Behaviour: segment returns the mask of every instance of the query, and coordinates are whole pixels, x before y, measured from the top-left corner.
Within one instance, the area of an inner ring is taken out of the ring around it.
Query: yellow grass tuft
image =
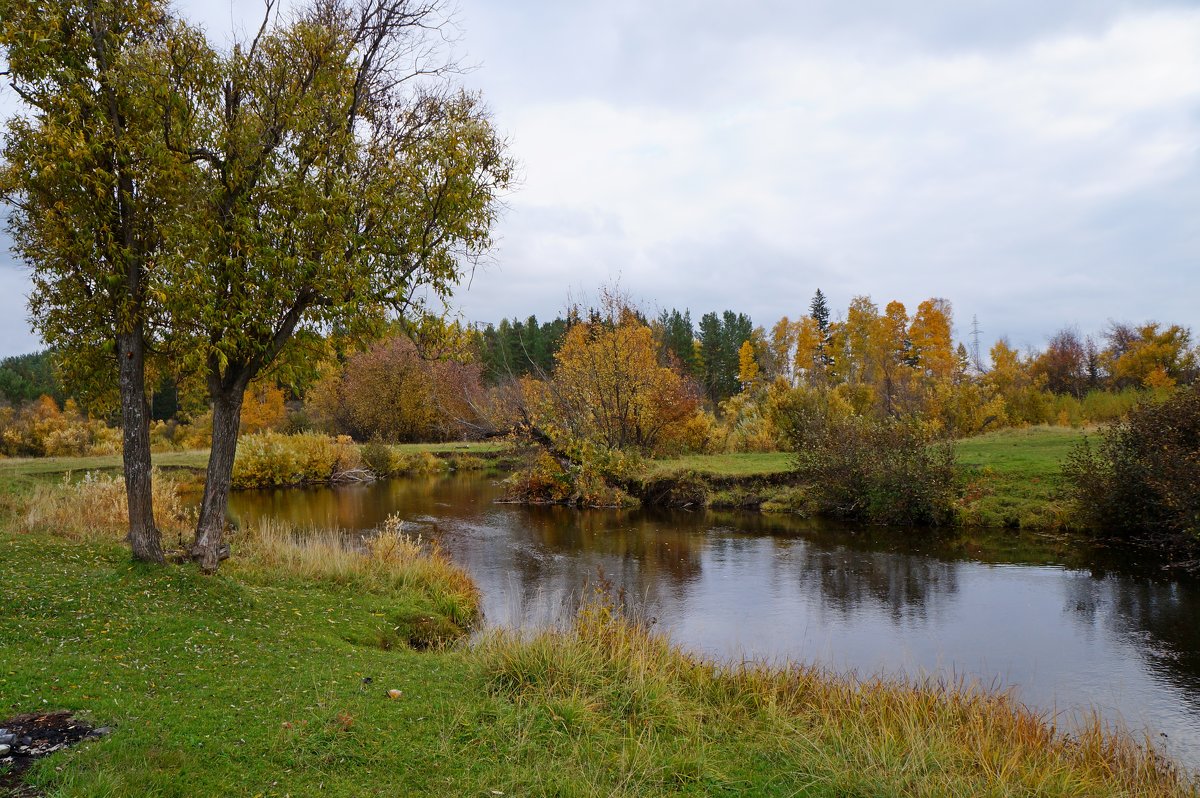
[[[480,598],[478,589],[465,570],[454,563],[435,542],[407,535],[398,516],[386,519],[383,529],[373,536],[353,537],[339,530],[302,530],[273,519],[265,519],[252,528],[237,533],[231,540],[233,555],[226,568],[234,573],[250,574],[254,572],[291,575],[306,580],[348,585],[367,590],[384,591],[413,590],[425,595],[456,624],[467,628],[478,616]]]
[[[77,540],[119,540],[124,538],[128,530],[128,511],[123,477],[87,472],[82,479],[74,479],[68,472],[60,483],[37,483],[22,500],[21,524],[28,531],[44,531]],[[194,513],[186,507],[180,495],[180,484],[168,475],[155,472],[152,481],[155,522],[166,534],[184,534],[195,521]]]

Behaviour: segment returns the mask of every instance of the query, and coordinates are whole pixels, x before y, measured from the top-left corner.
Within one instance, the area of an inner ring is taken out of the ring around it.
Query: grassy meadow
[[[964,495],[960,503],[960,523],[969,526],[1003,526],[1028,529],[1051,529],[1069,526],[1068,512],[1062,497],[1061,467],[1073,448],[1083,440],[1086,432],[1068,427],[1040,426],[1002,430],[958,441],[957,458],[965,480]]]
[[[69,484],[42,476],[80,468],[80,460],[65,460],[35,468],[9,460],[0,487],[0,550],[6,599],[0,623],[0,716],[61,708],[115,732],[37,762],[27,777],[48,796],[353,796],[386,795],[655,796],[659,795],[870,796],[1046,795],[1197,796],[1189,778],[1133,740],[1094,723],[1067,731],[1001,695],[967,685],[911,684],[844,676],[801,667],[719,666],[684,654],[600,600],[585,607],[573,629],[523,638],[492,631],[466,643],[462,635],[476,620],[477,594],[468,577],[430,545],[407,538],[397,524],[369,546],[347,549],[336,535],[298,536],[270,522],[234,537],[234,556],[216,577],[203,577],[189,564],[155,568],[132,563],[121,543],[122,483],[109,475]],[[963,444],[963,461],[989,475],[1050,475],[1073,441],[1059,430],[1000,433]],[[160,514],[168,540],[188,525],[171,473],[161,474]],[[726,474],[766,474],[778,455],[728,455],[708,462]]]

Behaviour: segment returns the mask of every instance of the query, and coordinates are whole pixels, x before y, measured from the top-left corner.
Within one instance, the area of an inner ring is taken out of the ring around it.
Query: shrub
[[[378,478],[386,478],[392,475],[393,461],[392,453],[389,447],[378,440],[373,440],[360,448],[361,457],[364,465]]]
[[[842,416],[824,412],[819,402],[795,405],[787,428],[796,453],[795,468],[798,477],[810,485],[810,497],[820,512],[877,523],[900,524],[939,524],[950,518],[956,491],[955,455],[952,442],[934,443],[925,428],[916,421],[879,420],[858,416]]]
[[[121,436],[120,430],[109,428],[103,421],[90,419],[80,411],[73,400],[67,399],[62,411],[51,397],[44,396],[18,409],[7,407],[0,408],[0,454],[11,456],[73,456],[113,454],[119,451]]]
[[[317,434],[286,435],[272,432],[264,432],[240,437],[233,473],[232,483],[235,488],[253,488],[328,483],[338,475],[359,468],[362,462],[358,447],[345,436],[334,438]]]
[[[530,465],[508,478],[505,501],[544,504],[562,504],[584,507],[625,507],[637,505],[638,500],[627,493],[620,485],[629,484],[640,477],[643,471],[641,460],[635,456],[620,452],[587,447],[575,462],[563,464],[544,451],[537,454]]]
[[[1200,385],[1179,391],[1165,402],[1143,402],[1122,420],[1104,430],[1096,447],[1086,440],[1070,456],[1063,470],[1079,521],[1092,529],[1109,530],[1118,536],[1148,541],[1166,549],[1196,551],[1200,546]]]

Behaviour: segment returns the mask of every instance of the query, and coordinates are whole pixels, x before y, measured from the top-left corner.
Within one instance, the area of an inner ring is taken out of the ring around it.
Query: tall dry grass
[[[233,553],[232,568],[287,574],[307,580],[343,584],[366,590],[387,591],[417,591],[427,596],[457,624],[466,627],[474,621],[479,611],[479,591],[467,572],[452,561],[435,542],[407,535],[399,517],[393,516],[386,520],[382,529],[375,535],[354,538],[339,530],[302,530],[274,519],[265,519],[255,526],[234,535],[231,542]]]
[[[528,638],[501,632],[487,637],[478,647],[492,691],[525,707],[539,707],[558,719],[567,718],[590,748],[609,738],[612,760],[623,760],[625,753],[681,736],[693,751],[736,742],[769,757],[781,774],[818,794],[934,796],[1021,795],[1062,796],[1197,796],[1197,783],[1141,741],[1089,717],[1065,731],[1053,719],[1024,707],[1009,695],[962,684],[911,683],[840,676],[810,667],[721,666],[683,653],[643,625],[628,620],[607,601],[585,605],[572,629]]]
[[[69,472],[60,482],[37,484],[22,498],[19,517],[23,528],[30,531],[42,531],[78,540],[118,540],[124,538],[128,530],[128,511],[123,477],[88,471],[81,479],[74,479]],[[155,521],[166,536],[181,536],[189,531],[195,520],[195,512],[187,507],[181,496],[181,484],[169,475],[155,471],[152,481]]]

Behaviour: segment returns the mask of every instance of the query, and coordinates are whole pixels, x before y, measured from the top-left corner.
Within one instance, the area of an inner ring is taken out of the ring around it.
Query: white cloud
[[[576,274],[598,277],[620,270],[627,284],[664,290],[649,299],[702,310],[729,306],[754,310],[761,324],[802,309],[818,280],[843,303],[854,292],[916,300],[932,294],[949,296],[961,309],[985,304],[1015,336],[1048,335],[1059,322],[1098,325],[1111,316],[1158,314],[1195,325],[1193,307],[1116,282],[1136,264],[1156,261],[1155,242],[1113,237],[1095,221],[1107,208],[1195,174],[1200,125],[1200,11],[1164,10],[1120,16],[1103,29],[1031,40],[1018,46],[970,52],[920,50],[907,41],[872,52],[760,33],[729,44],[721,62],[695,78],[720,80],[719,101],[652,104],[622,98],[619,91],[578,98],[528,98],[498,112],[526,166],[526,187],[513,198],[499,275],[543,272],[543,265],[576,263]],[[1029,313],[1029,290],[1048,306],[1087,283],[1096,287],[1095,301],[1084,319]],[[616,218],[616,228],[566,232],[517,220],[543,218],[548,208]],[[1157,206],[1159,238],[1183,236],[1200,211],[1194,194],[1180,194],[1177,207]],[[799,262],[815,270],[799,295],[762,294]],[[484,276],[465,299],[469,311],[489,306],[491,275]],[[546,308],[558,287],[552,284],[523,298],[525,308]],[[1155,263],[1197,287],[1188,262],[1177,258]],[[747,254],[743,262],[711,262],[704,250],[735,258],[740,240]],[[694,274],[715,271],[728,279],[696,282]],[[1195,250],[1174,253],[1194,263]]]

